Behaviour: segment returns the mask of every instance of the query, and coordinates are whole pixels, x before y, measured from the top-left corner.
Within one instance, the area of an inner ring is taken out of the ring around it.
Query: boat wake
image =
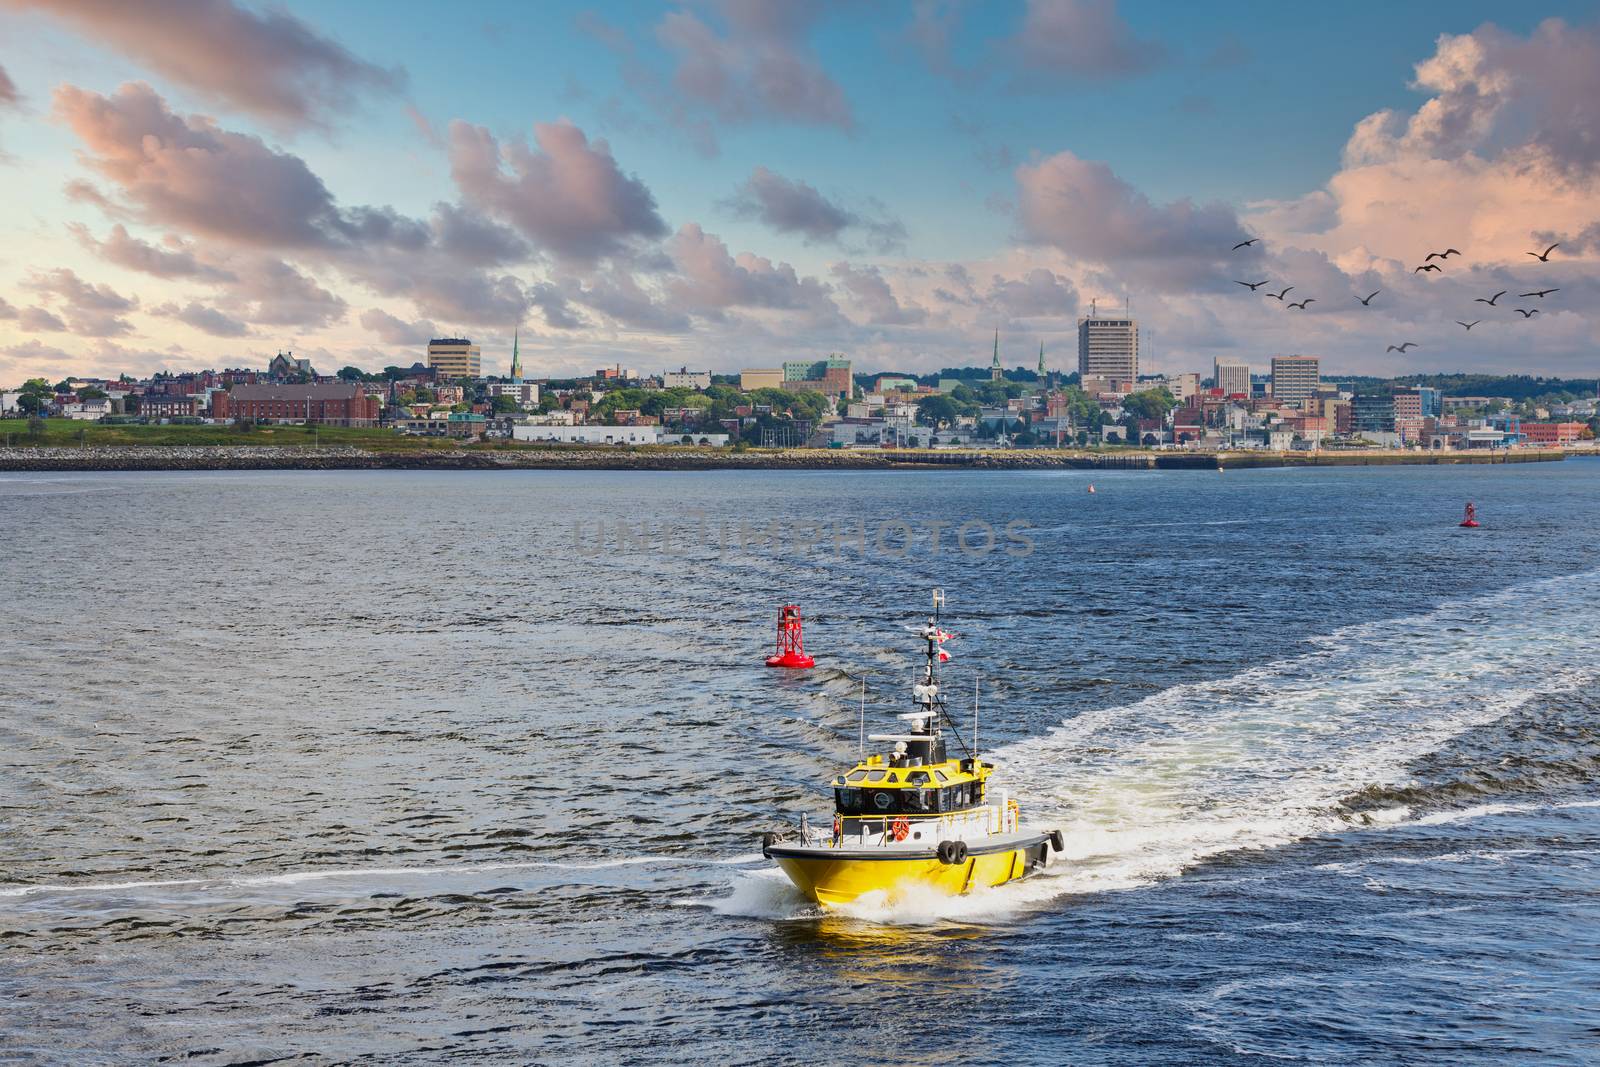
[[[1442,812],[1415,816],[1405,803],[1359,806],[1351,797],[1384,795],[1413,783],[1411,765],[1473,729],[1495,722],[1541,698],[1578,689],[1600,678],[1592,653],[1600,609],[1587,593],[1600,572],[1522,584],[1492,594],[1447,602],[1425,614],[1346,627],[1309,641],[1310,650],[1221,679],[1173,687],[1136,703],[1085,713],[1038,737],[993,752],[1000,769],[993,781],[1024,801],[1028,822],[1063,830],[1067,846],[1051,870],[978,896],[861,900],[843,913],[871,922],[998,921],[1062,896],[1132,889],[1154,883],[1225,854],[1272,848],[1309,837],[1451,818]],[[754,888],[773,871],[744,874],[716,910],[772,918],[802,914],[808,906],[794,893],[787,912],[775,890]]]

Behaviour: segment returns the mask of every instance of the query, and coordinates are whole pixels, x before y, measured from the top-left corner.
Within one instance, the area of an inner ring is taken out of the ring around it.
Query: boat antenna
[[[864,714],[865,688],[865,680],[864,675],[861,681],[858,739],[858,754],[864,758],[865,727]]]
[[[975,675],[974,680],[974,705],[972,729],[973,733],[972,753],[975,761],[979,752],[978,736],[979,680]]]

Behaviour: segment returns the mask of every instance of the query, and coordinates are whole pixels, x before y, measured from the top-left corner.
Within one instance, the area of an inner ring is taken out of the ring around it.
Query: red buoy
[[[802,617],[797,605],[784,605],[781,610],[777,626],[776,653],[764,661],[767,666],[800,669],[814,667],[814,659],[803,650]]]
[[[1465,528],[1478,528],[1480,524],[1477,520],[1475,506],[1472,502],[1468,502],[1465,507],[1465,515],[1463,520],[1459,525]]]

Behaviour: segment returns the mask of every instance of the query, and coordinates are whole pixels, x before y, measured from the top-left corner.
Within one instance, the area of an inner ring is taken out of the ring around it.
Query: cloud
[[[118,0],[0,0],[15,10],[33,9],[57,18],[170,79],[244,111],[283,125],[323,125],[326,112],[346,110],[358,95],[368,92],[393,93],[404,87],[404,73],[367,63],[276,6],[258,13],[226,0],[143,0],[135,5]]]
[[[249,325],[212,308],[192,301],[181,307],[171,302],[153,307],[150,312],[158,316],[172,318],[210,335],[221,337],[240,337],[249,334]]]
[[[386,344],[397,345],[425,346],[430,339],[440,336],[433,322],[426,319],[408,322],[378,308],[371,308],[361,314],[359,320],[363,327],[373,332]]]
[[[1443,34],[1437,40],[1435,54],[1417,65],[1413,88],[1432,96],[1409,117],[1386,109],[1361,121],[1345,149],[1347,166],[1389,162],[1403,158],[1458,159],[1470,153],[1494,153],[1518,146],[1562,169],[1592,170],[1600,157],[1600,33],[1549,18],[1524,39],[1490,24],[1464,35]]]
[[[14,83],[3,66],[0,66],[0,108],[15,107],[20,106],[21,96]]]
[[[574,312],[567,300],[565,293],[556,285],[546,282],[540,282],[531,287],[528,295],[533,306],[538,307],[547,325],[555,329],[570,330],[582,328],[588,324],[583,318]]]
[[[855,123],[843,90],[823,69],[807,40],[813,25],[825,10],[825,5],[791,3],[786,0],[722,0],[716,6],[726,27],[721,33],[694,14],[684,11],[670,13],[657,25],[656,38],[674,57],[672,84],[683,100],[710,110],[723,121],[745,122],[764,117],[851,130]]]
[[[867,321],[874,325],[909,325],[919,323],[928,318],[925,309],[914,305],[902,305],[876,267],[853,268],[847,263],[842,262],[832,265],[831,274],[840,281],[844,289],[867,315]]]
[[[344,319],[348,306],[344,300],[318,283],[294,265],[272,256],[256,255],[229,264],[239,277],[219,302],[236,317],[248,322],[262,325],[293,326],[309,329],[329,326]]]
[[[513,230],[467,208],[441,202],[435,205],[432,227],[440,249],[457,261],[476,266],[491,266],[524,260],[530,253],[528,246]]]
[[[1020,279],[994,276],[987,297],[989,303],[1008,317],[1022,318],[1043,317],[1073,317],[1077,314],[1079,298],[1076,288],[1071,280],[1045,268],[1033,268]]]
[[[589,141],[582,130],[567,122],[535,124],[536,150],[516,141],[502,147],[486,129],[457,120],[449,126],[451,172],[464,200],[473,207],[507,221],[533,243],[566,261],[584,264],[625,251],[634,240],[661,237],[668,232],[649,190],[640,180],[621,171],[604,140]]]
[[[113,264],[164,279],[198,279],[206,281],[227,281],[235,279],[230,272],[199,261],[192,247],[175,234],[168,234],[164,239],[165,249],[130,235],[122,224],[114,225],[109,236],[103,241],[97,240],[85,225],[70,222],[68,228],[83,246]]]
[[[0,297],[0,320],[13,320],[19,318],[19,313],[18,309],[7,301],[4,297]]]
[[[273,150],[257,137],[221,129],[206,116],[178,117],[150,86],[130,82],[110,98],[66,84],[56,90],[54,111],[86,144],[85,163],[117,186],[126,209],[149,223],[175,226],[188,232],[264,247],[312,247],[329,245],[341,230],[341,219],[326,187],[297,156]]]
[[[1380,278],[1408,275],[1427,250],[1454,245],[1466,255],[1451,271],[1530,264],[1525,254],[1547,235],[1580,235],[1596,221],[1600,190],[1600,32],[1551,19],[1523,38],[1490,25],[1463,35],[1441,34],[1431,55],[1417,64],[1413,87],[1428,97],[1411,113],[1381,110],[1357,122],[1344,149],[1343,165],[1323,187],[1293,200],[1250,205],[1249,223],[1276,245],[1292,244],[1323,251],[1348,274],[1375,270]],[[1583,242],[1557,255],[1581,254]]]
[[[1037,78],[1079,80],[1107,80],[1141,74],[1166,61],[1166,50],[1157,42],[1139,39],[1119,16],[1115,0],[1028,0],[1022,26],[1009,44],[1024,69]]]
[[[71,330],[84,336],[101,337],[121,336],[132,332],[131,324],[121,316],[139,306],[137,297],[124,297],[107,285],[86,282],[70,269],[58,268],[35,273],[21,283],[23,287],[43,295],[60,303],[67,313]],[[42,313],[35,317],[38,322],[61,322],[53,314],[43,313],[40,308],[29,310]],[[42,325],[32,328],[60,328]]]
[[[1232,209],[1222,204],[1196,205],[1187,199],[1160,206],[1116,175],[1106,164],[1082,159],[1065,150],[1046,159],[1017,167],[1018,215],[1024,236],[1035,243],[1052,245],[1074,257],[1113,268],[1126,281],[1139,286],[1169,290],[1215,287],[1226,282],[1220,267],[1242,228]]]
[[[803,310],[829,318],[837,314],[826,285],[813,278],[801,278],[788,263],[775,264],[770,260],[747,252],[733,258],[722,239],[704,232],[700,225],[690,222],[682,227],[667,245],[678,274],[666,284],[676,304],[697,313],[715,317],[728,308]]]
[[[688,315],[656,300],[640,286],[632,274],[624,269],[614,267],[609,271],[598,273],[585,282],[575,282],[568,294],[570,298],[608,317],[617,324],[629,328],[662,333],[686,333],[692,325]]]
[[[21,312],[18,322],[19,328],[26,331],[41,331],[64,332],[68,329],[67,324],[60,318],[45,308],[35,306],[26,308]]]
[[[738,217],[759,220],[779,232],[798,234],[810,241],[840,241],[845,231],[852,228],[863,231],[876,251],[885,252],[903,246],[906,234],[904,225],[890,218],[868,218],[830,201],[808,183],[783,177],[764,166],[757,166],[726,204]]]

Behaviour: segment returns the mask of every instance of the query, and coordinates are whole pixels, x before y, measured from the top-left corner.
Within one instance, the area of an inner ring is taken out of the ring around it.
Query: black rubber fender
[[[967,859],[968,849],[964,841],[957,840],[947,840],[939,843],[936,853],[941,864],[952,865],[963,863]]]
[[[1054,829],[1049,832],[1049,843],[1054,852],[1060,853],[1064,851],[1064,836],[1059,829]]]

